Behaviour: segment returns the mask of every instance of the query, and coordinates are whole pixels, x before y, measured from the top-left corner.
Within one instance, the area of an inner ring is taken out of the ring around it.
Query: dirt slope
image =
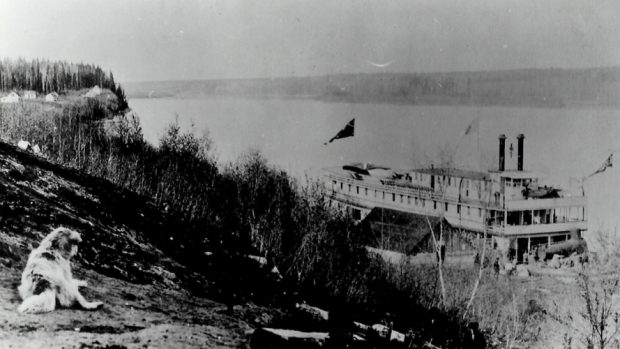
[[[0,348],[136,348],[235,347],[243,346],[254,327],[269,321],[272,311],[251,305],[237,306],[232,316],[227,314],[223,304],[192,296],[186,289],[189,283],[194,287],[207,287],[209,283],[169,258],[150,242],[153,237],[160,239],[174,239],[174,231],[163,215],[144,198],[114,186],[108,182],[48,163],[45,160],[0,142]],[[45,235],[58,226],[63,226],[80,231],[83,240],[80,251],[74,262],[74,272],[77,277],[87,280],[89,285],[83,292],[88,300],[99,300],[105,303],[103,310],[95,312],[65,309],[42,315],[25,315],[15,312],[20,300],[16,290],[28,253]]]

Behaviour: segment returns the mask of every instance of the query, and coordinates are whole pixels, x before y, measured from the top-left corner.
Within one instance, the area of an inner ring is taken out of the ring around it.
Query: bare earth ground
[[[91,272],[80,270],[79,276],[89,281],[90,285],[83,293],[87,299],[102,300],[106,304],[102,310],[91,312],[74,309],[62,309],[48,314],[36,315],[17,314],[16,309],[20,302],[16,289],[21,274],[17,270],[0,267],[0,344],[2,348],[102,348],[114,346],[132,348],[187,348],[210,347],[240,347],[245,343],[257,322],[262,322],[258,317],[252,326],[242,319],[262,312],[261,308],[249,306],[236,307],[233,315],[227,315],[225,306],[207,299],[195,298],[182,291],[178,291],[152,285],[137,285]]]
[[[153,239],[173,239],[174,231],[158,211],[144,198],[121,189],[105,181],[83,175],[78,172],[50,164],[44,160],[0,142],[0,348],[155,348],[234,347],[244,346],[254,328],[267,323],[276,311],[252,305],[236,306],[233,314],[227,315],[225,305],[206,299],[192,296],[188,289],[201,290],[209,286],[209,282],[168,257],[152,243]],[[59,225],[74,229],[81,233],[83,241],[74,262],[74,275],[87,281],[89,286],[82,290],[87,300],[99,300],[106,303],[102,310],[91,312],[74,309],[64,309],[41,315],[26,315],[15,312],[20,300],[16,290],[29,252],[46,235]]]

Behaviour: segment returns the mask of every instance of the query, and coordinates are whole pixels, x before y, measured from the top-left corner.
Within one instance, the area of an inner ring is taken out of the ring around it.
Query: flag
[[[323,144],[326,145],[337,139],[345,138],[354,136],[355,123],[355,119],[352,119],[351,121],[332,138],[327,142]]]
[[[478,117],[472,121],[467,128],[464,134],[464,135],[468,135],[474,132],[477,132],[479,128],[479,117]]]
[[[595,171],[595,172],[588,176],[588,178],[597,174],[603,172],[608,168],[613,166],[612,162],[613,158],[613,153],[609,155],[609,156],[601,166],[600,168]]]

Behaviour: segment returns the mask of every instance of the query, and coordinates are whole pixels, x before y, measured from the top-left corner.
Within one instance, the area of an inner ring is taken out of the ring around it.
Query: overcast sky
[[[398,0],[394,1],[278,0],[261,1],[211,0],[200,1],[122,0],[0,0],[0,57],[38,57],[95,63],[113,72],[119,81],[166,80],[294,76],[358,72],[410,72],[488,70],[530,67],[584,67],[620,65],[620,1],[578,0]]]

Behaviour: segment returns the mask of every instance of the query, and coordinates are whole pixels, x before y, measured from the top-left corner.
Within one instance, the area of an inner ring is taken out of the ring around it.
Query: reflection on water
[[[135,99],[130,101],[131,108],[141,117],[145,137],[155,144],[165,128],[178,114],[180,126],[187,128],[193,123],[198,132],[208,129],[216,147],[220,162],[232,161],[250,148],[259,148],[270,161],[296,176],[315,175],[321,167],[337,165],[344,162],[363,161],[403,168],[438,164],[452,157],[456,166],[473,169],[497,169],[497,137],[502,133],[507,135],[507,149],[513,142],[516,156],[516,135],[525,133],[525,169],[548,175],[549,181],[577,185],[578,181],[570,178],[580,178],[597,170],[612,150],[620,150],[620,111],[612,109],[555,109],[499,107],[439,106],[331,103],[297,100],[249,100],[230,98],[194,99]],[[610,229],[620,225],[620,217],[616,217],[620,209],[620,172],[617,166],[586,181],[585,189],[589,199],[589,225],[591,230]],[[355,137],[336,141],[326,146],[322,145],[355,116],[356,120]],[[469,124],[479,117],[479,131],[463,136]]]

